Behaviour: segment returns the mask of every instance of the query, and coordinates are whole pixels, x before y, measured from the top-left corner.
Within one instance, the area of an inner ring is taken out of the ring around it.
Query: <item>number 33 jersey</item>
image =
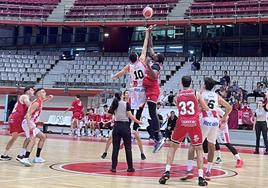
[[[194,90],[184,90],[182,91],[177,93],[177,106],[179,114],[179,116],[177,122],[182,126],[187,127],[191,127],[198,126],[199,124],[199,104],[196,97],[195,92]]]

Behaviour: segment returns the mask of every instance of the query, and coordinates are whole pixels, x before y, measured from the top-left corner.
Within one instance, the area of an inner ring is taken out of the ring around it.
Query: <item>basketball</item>
[[[152,17],[153,15],[153,9],[150,7],[148,6],[144,8],[143,11],[143,16],[147,19]]]

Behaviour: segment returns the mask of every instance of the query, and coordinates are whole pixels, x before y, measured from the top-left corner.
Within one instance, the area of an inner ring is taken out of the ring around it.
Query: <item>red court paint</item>
[[[76,163],[64,164],[60,166],[60,170],[65,171],[80,173],[93,174],[107,175],[126,176],[150,177],[160,177],[163,172],[165,168],[165,164],[161,163],[155,163],[139,162],[141,163],[135,162],[133,167],[137,170],[133,173],[131,173],[127,172],[127,166],[125,162],[119,162],[117,167],[117,171],[118,172],[114,173],[110,171],[111,167],[111,162],[89,162],[87,163]],[[185,175],[186,170],[186,166],[182,165],[172,165],[171,176],[175,178],[181,177]],[[216,177],[232,176],[237,174],[235,172],[229,173],[228,174],[228,170],[216,169],[212,169],[212,178]],[[198,168],[194,167],[194,174],[197,175],[197,169]]]

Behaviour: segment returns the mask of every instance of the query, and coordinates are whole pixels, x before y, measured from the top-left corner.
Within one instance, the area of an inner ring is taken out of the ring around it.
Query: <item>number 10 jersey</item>
[[[130,73],[131,81],[129,90],[130,96],[130,103],[131,109],[138,109],[142,106],[143,106],[146,101],[146,99],[145,90],[143,86],[143,81],[145,74],[146,67],[145,66],[141,61],[137,61],[137,62],[129,64],[128,69],[129,75]]]

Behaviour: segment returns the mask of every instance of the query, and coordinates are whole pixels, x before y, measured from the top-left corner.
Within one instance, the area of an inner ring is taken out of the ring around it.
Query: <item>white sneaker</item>
[[[19,161],[25,166],[28,167],[32,166],[31,161],[30,163],[29,158],[24,158]]]
[[[33,163],[45,163],[47,161],[43,159],[44,158],[39,157],[35,157],[33,161]]]

